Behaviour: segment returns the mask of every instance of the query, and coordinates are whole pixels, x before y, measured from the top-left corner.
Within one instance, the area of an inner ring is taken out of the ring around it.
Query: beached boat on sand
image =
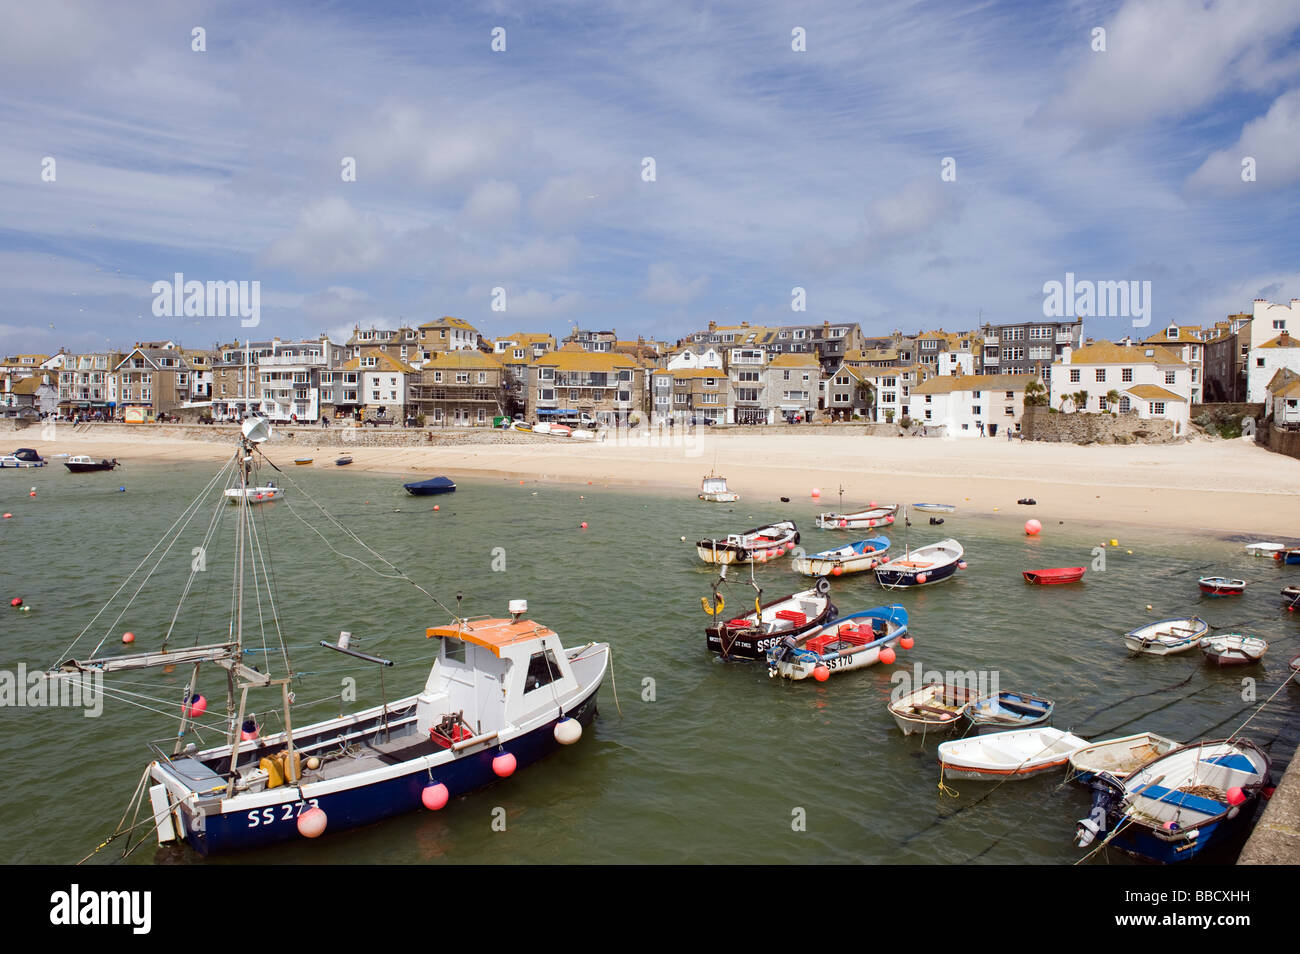
[[[886,648],[893,649],[907,634],[908,615],[903,606],[895,604],[854,613],[836,619],[828,625],[817,630],[810,630],[799,636],[788,636],[766,651],[770,677],[780,676],[795,681],[813,677],[821,681],[836,673],[875,665]]]
[[[1081,848],[1113,831],[1110,845],[1135,856],[1164,864],[1189,861],[1250,825],[1263,790],[1272,786],[1270,759],[1264,751],[1246,739],[1203,741],[1179,747],[1146,763],[1122,781],[1101,774],[1092,783],[1098,794],[1091,816],[1078,822],[1075,843]]]
[[[1088,744],[1086,740],[1065,731],[1048,727],[1036,727],[988,735],[983,735],[943,742],[937,747],[942,776],[946,779],[994,781],[1017,780],[1061,769],[1066,765],[1071,755]]]
[[[706,628],[706,644],[709,651],[726,659],[750,660],[764,658],[767,650],[787,636],[798,636],[826,625],[836,618],[838,610],[829,597],[829,583],[822,577],[812,589],[798,592],[758,606],[744,616],[733,618]],[[707,596],[702,598],[706,611],[715,616],[721,614],[725,605],[715,590],[715,602],[710,606]]]
[[[1169,655],[1184,652],[1196,647],[1209,632],[1209,624],[1202,618],[1194,616],[1186,618],[1170,618],[1144,625],[1128,632],[1123,637],[1125,645],[1131,652],[1153,655]]]
[[[963,723],[962,709],[979,696],[975,690],[952,684],[930,683],[905,694],[888,705],[889,712],[905,736],[918,732],[925,734],[939,734],[948,732]]]
[[[785,520],[761,527],[757,527],[739,534],[730,534],[724,539],[705,539],[697,542],[697,554],[703,562],[719,565],[732,565],[748,563],[755,561],[762,562],[783,556],[799,542],[800,534],[793,521]]]
[[[880,536],[848,544],[844,546],[793,559],[791,565],[795,571],[808,576],[833,576],[868,571],[883,561],[890,546],[890,539]]]
[[[1208,662],[1222,666],[1245,665],[1260,661],[1267,650],[1269,644],[1261,638],[1242,634],[1217,634],[1206,638],[1201,641],[1200,647]]]
[[[1080,581],[1085,573],[1085,567],[1062,567],[1034,570],[1027,570],[1022,573],[1023,577],[1027,583],[1042,585],[1056,585],[1072,583]]]
[[[739,493],[728,490],[725,476],[710,473],[702,479],[700,491],[698,495],[698,499],[709,502],[736,502],[740,497]]]

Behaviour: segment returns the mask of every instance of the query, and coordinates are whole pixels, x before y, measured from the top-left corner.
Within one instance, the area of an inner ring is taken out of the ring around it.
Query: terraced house
[[[112,371],[122,360],[124,356],[120,351],[109,352],[69,355],[59,374],[58,410],[61,415],[69,416],[99,413],[111,415],[116,409],[116,381]]]
[[[356,406],[336,405],[336,412],[357,417],[362,420],[402,424],[408,419],[409,387],[420,375],[416,369],[379,346],[353,349],[356,354],[332,370],[334,374],[343,376],[345,393],[349,390],[346,382],[355,374],[357,401]]]
[[[1165,349],[1154,345],[1097,342],[1086,344],[1076,351],[1066,350],[1062,361],[1054,365],[1050,383],[1050,406],[1063,411],[1136,413],[1140,417],[1175,421],[1175,433],[1180,434],[1186,429],[1190,416],[1191,383],[1190,366]]]
[[[429,360],[433,354],[462,350],[492,350],[474,327],[464,320],[449,316],[444,316],[438,319],[422,324],[417,328],[421,360]]]
[[[1042,380],[1037,375],[999,374],[978,375],[935,375],[913,388],[909,400],[909,415],[912,420],[930,427],[944,427],[946,436],[956,438],[997,437],[1019,429],[1024,410],[1024,391],[1029,383]]]
[[[720,368],[690,368],[664,369],[651,371],[651,402],[650,417],[652,423],[662,423],[668,420],[702,423],[722,423],[728,420],[730,397],[730,381]]]
[[[644,413],[648,379],[647,370],[635,356],[614,352],[585,352],[575,341],[534,360],[529,371],[526,412],[530,420],[542,420],[553,417],[565,417],[586,413],[605,424],[626,424],[633,412]]]
[[[410,390],[410,413],[418,418],[422,415],[426,426],[492,426],[494,417],[505,415],[510,395],[508,372],[500,356],[462,349],[457,351],[436,354],[426,362],[413,378]]]
[[[181,352],[173,348],[145,348],[137,347],[124,357],[111,371],[116,384],[116,401],[118,408],[128,421],[134,419],[147,420],[162,414],[171,414],[190,401],[192,381],[192,370]]]

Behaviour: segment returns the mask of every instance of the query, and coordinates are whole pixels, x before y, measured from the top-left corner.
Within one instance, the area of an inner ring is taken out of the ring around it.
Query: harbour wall
[[[1062,413],[1043,406],[1025,407],[1021,422],[1021,431],[1024,439],[1051,442],[1064,442],[1080,444],[1094,444],[1170,443],[1183,439],[1181,435],[1176,435],[1174,421],[1159,419],[1142,419],[1135,413],[1120,414],[1098,413]]]
[[[1292,431],[1279,429],[1269,422],[1258,428],[1256,435],[1256,442],[1272,451],[1296,458],[1300,458],[1300,431]]]
[[[1300,862],[1300,761],[1294,757],[1238,858],[1238,865],[1295,865]]]

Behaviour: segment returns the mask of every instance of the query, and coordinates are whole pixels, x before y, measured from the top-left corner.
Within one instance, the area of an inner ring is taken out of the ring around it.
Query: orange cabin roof
[[[474,643],[490,650],[499,658],[501,648],[519,643],[532,641],[555,635],[553,630],[528,620],[494,619],[479,619],[426,628],[426,637],[453,638]]]

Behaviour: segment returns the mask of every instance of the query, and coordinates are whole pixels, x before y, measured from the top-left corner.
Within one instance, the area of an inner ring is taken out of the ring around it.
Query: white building
[[[975,371],[975,355],[968,351],[946,351],[938,353],[937,373],[941,375],[973,375]]]
[[[1258,298],[1254,302],[1254,314],[1249,326],[1250,338],[1246,367],[1247,381],[1246,401],[1256,403],[1267,400],[1267,387],[1279,369],[1300,371],[1300,353],[1295,336],[1300,327],[1300,299],[1292,299],[1289,305],[1277,304]]]
[[[909,400],[909,418],[930,427],[943,426],[948,437],[997,437],[1005,434],[1007,430],[1018,430],[1024,409],[1024,390],[1030,382],[1042,380],[1035,374],[991,374],[987,375],[936,375],[911,388]]]
[[[668,370],[717,369],[721,371],[724,365],[722,353],[711,346],[695,346],[682,349],[671,355],[666,365]]]
[[[1096,342],[1074,351],[1067,349],[1061,362],[1054,365],[1051,377],[1051,406],[1063,411],[1136,413],[1142,418],[1174,420],[1176,435],[1186,430],[1190,415],[1191,390],[1191,368],[1167,349],[1152,345]],[[1118,402],[1113,404],[1108,397],[1113,391],[1118,395]],[[1076,401],[1075,394],[1086,392],[1086,400]]]

